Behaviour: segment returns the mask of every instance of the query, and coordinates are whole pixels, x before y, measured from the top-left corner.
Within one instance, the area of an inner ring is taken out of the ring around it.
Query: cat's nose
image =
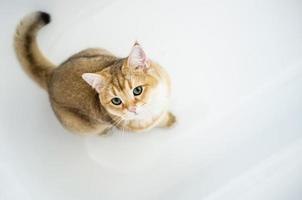
[[[130,107],[129,106],[128,111],[135,113],[136,113],[136,107]]]

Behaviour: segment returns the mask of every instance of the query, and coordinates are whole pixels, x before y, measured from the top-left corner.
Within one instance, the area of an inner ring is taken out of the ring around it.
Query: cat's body
[[[39,50],[36,41],[36,34],[38,30],[50,21],[49,15],[41,12],[36,12],[24,18],[18,27],[15,38],[15,47],[17,55],[24,69],[37,83],[48,91],[51,104],[56,115],[62,124],[68,129],[74,132],[81,133],[91,133],[100,134],[114,126],[124,130],[134,131],[136,132],[150,129],[156,126],[169,127],[175,122],[175,118],[167,109],[170,92],[170,81],[166,72],[157,64],[146,58],[144,53],[139,45],[135,44],[131,54],[126,58],[119,58],[104,49],[88,49],[80,52],[72,56],[63,63],[57,67],[47,60]]]

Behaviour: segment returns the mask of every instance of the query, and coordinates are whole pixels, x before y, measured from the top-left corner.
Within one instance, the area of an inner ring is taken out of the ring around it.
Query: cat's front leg
[[[176,122],[177,121],[175,115],[170,112],[167,112],[163,115],[165,115],[159,125],[159,127],[165,128],[169,128],[173,126]]]

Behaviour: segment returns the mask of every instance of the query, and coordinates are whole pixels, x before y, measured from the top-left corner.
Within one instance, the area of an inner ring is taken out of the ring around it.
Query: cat
[[[45,57],[39,49],[37,44],[36,37],[38,30],[44,26],[50,23],[51,19],[48,13],[38,11],[25,16],[21,21],[17,27],[14,40],[15,51],[18,59],[26,73],[43,88],[48,92],[51,106],[57,118],[65,128],[72,132],[83,134],[105,134],[113,127],[124,130],[133,132],[137,132],[149,130],[155,127],[171,127],[176,121],[176,117],[168,110],[169,100],[171,92],[171,82],[167,73],[160,65],[149,59],[140,44],[136,42],[133,46],[128,57],[122,58],[117,57],[105,49],[87,49],[73,55],[60,65],[56,66]]]

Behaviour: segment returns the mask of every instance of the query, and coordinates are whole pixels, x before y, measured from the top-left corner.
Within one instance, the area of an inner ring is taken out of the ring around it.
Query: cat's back
[[[87,49],[76,54],[72,56],[58,67],[54,69],[48,83],[48,89],[50,97],[51,102],[66,107],[79,109],[84,112],[88,112],[91,110],[95,109],[96,99],[96,93],[81,77],[83,73],[93,73],[101,70],[115,63],[118,59],[108,51],[101,49]]]

